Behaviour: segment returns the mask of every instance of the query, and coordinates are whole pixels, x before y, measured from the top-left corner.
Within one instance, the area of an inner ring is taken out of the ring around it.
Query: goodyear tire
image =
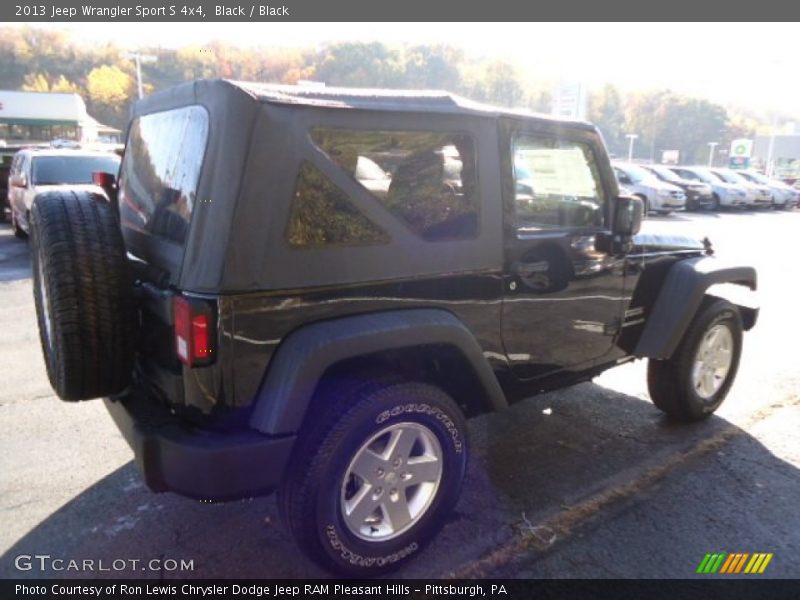
[[[454,401],[442,390],[426,383],[397,381],[377,383],[373,382],[343,393],[334,392],[325,398],[326,413],[317,416],[301,436],[279,491],[279,502],[283,516],[300,548],[313,560],[325,569],[345,576],[368,577],[391,571],[415,556],[438,532],[458,499],[466,467],[467,453],[464,418]]]
[[[667,360],[650,360],[648,366],[648,386],[651,398],[656,406],[670,417],[680,421],[696,421],[709,417],[722,404],[736,376],[742,349],[742,324],[740,314],[735,306],[724,300],[707,297],[673,356]]]
[[[95,398],[120,392],[129,384],[133,360],[135,321],[131,279],[121,232],[113,210],[104,196],[87,191],[56,191],[42,194],[35,199],[31,213],[31,238],[34,296],[41,343],[49,380],[61,400],[74,401]]]

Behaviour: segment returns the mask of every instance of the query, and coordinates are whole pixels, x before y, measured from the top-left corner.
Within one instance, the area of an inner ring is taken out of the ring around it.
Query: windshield
[[[669,169],[669,168],[657,165],[654,165],[648,168],[655,173],[661,178],[666,181],[674,183],[678,183],[681,182],[681,178],[675,173]]]
[[[769,179],[763,175],[756,173],[749,172],[747,173],[740,173],[739,175],[751,181],[762,184],[770,184]]]
[[[632,182],[638,183],[657,180],[656,176],[651,172],[644,168],[634,165],[626,165],[622,167],[618,165],[616,167],[619,173],[622,174],[628,175]]]
[[[697,177],[697,178],[706,183],[713,184],[718,184],[722,179],[709,171],[702,169],[697,168],[687,172],[693,174]]]
[[[105,172],[117,175],[119,164],[119,158],[114,155],[109,154],[109,156],[56,156],[34,157],[32,163],[32,181],[34,185],[83,184],[91,184],[93,172]]]
[[[727,171],[714,171],[713,173],[726,182],[731,184],[735,184],[748,183],[744,178],[735,173]]]
[[[34,185],[51,185],[92,183],[92,174],[99,171],[116,175],[119,168],[119,158],[110,153],[108,156],[44,156],[34,157],[31,175]]]

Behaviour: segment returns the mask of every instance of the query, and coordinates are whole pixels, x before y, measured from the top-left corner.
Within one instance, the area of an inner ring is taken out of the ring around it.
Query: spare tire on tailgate
[[[62,190],[44,193],[36,197],[31,212],[31,239],[34,295],[41,342],[50,382],[60,399],[71,401],[90,399],[120,392],[129,385],[133,365],[136,312],[132,292],[132,279],[120,228],[114,208],[103,195],[87,191]]]

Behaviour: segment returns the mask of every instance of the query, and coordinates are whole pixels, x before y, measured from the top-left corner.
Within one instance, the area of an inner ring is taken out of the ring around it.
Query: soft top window
[[[131,126],[120,176],[120,212],[123,226],[151,234],[179,244],[184,244],[196,199],[196,191],[208,136],[208,117],[206,111],[197,105],[136,117]]]
[[[424,131],[384,131],[314,128],[310,134],[314,143],[324,151],[330,159],[349,174],[395,217],[423,240],[432,241],[473,238],[477,236],[479,207],[477,189],[476,153],[474,140],[467,134]]]

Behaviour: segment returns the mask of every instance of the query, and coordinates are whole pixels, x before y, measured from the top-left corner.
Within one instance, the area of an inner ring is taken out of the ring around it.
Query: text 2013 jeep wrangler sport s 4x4
[[[595,127],[474,104],[444,93],[297,88],[222,81],[199,81],[158,93],[135,103],[118,180],[107,182],[108,195],[63,191],[39,195],[32,210],[34,290],[43,351],[51,384],[64,401],[101,397],[135,453],[136,462],[150,488],[202,499],[233,499],[278,490],[283,516],[301,549],[325,568],[358,577],[381,573],[416,555],[441,527],[458,498],[468,456],[465,417],[502,408],[533,393],[586,380],[631,358],[649,358],[648,383],[654,404],[671,417],[688,421],[707,417],[721,404],[733,382],[741,352],[742,332],[754,326],[758,309],[725,301],[710,288],[723,282],[756,289],[754,268],[724,264],[711,255],[710,245],[687,239],[637,236],[643,210],[639,199],[621,197],[603,142]]]

